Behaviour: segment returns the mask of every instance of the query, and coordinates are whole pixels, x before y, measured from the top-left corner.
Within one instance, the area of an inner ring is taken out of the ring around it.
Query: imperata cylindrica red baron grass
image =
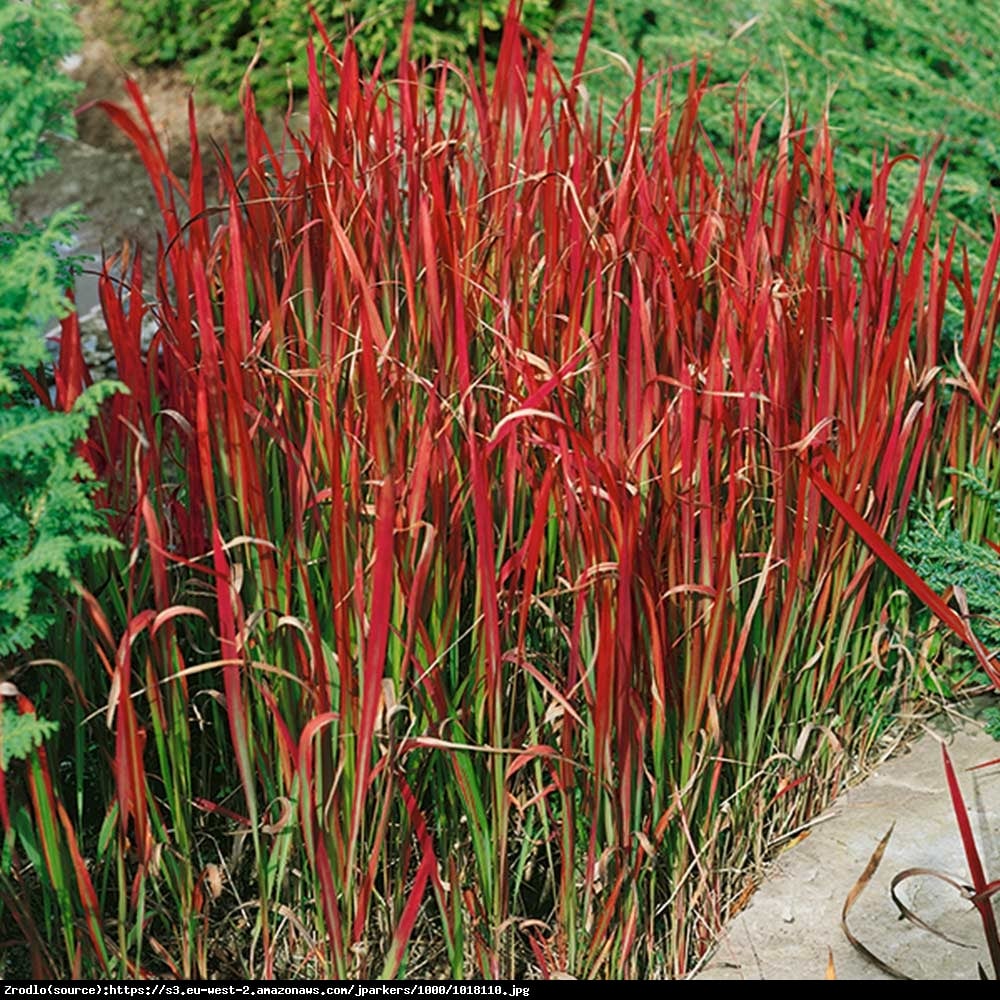
[[[633,94],[619,110],[587,101],[581,56],[569,80],[521,30],[512,7],[495,67],[416,67],[404,34],[398,78],[362,72],[351,42],[337,50],[316,26],[305,131],[269,135],[246,88],[244,170],[217,151],[219,183],[209,188],[192,106],[189,175],[171,170],[136,85],[128,84],[131,108],[106,106],[143,158],[163,216],[157,258],[133,261],[125,288],[105,276],[100,293],[120,378],[130,390],[110,402],[84,448],[125,551],[86,579],[63,656],[75,669],[83,734],[108,771],[77,777],[78,806],[41,755],[29,773],[38,870],[73,913],[63,954],[45,953],[48,969],[203,976],[222,953],[245,976],[500,976],[655,977],[689,972],[745,889],[745,869],[807,820],[867,753],[912,679],[896,646],[884,652],[876,625],[901,579],[959,632],[964,622],[892,552],[909,503],[933,483],[964,433],[992,450],[984,417],[999,405],[982,378],[981,331],[996,320],[991,271],[978,296],[964,276],[969,380],[941,407],[939,341],[956,243],[937,243],[931,224],[939,190],[922,171],[906,218],[890,219],[886,193],[894,162],[875,157],[869,205],[842,201],[825,123],[785,124],[776,149],[761,148],[761,124],[736,115],[726,162],[699,132],[698,106],[708,84],[694,67],[657,80],[636,71]],[[68,406],[87,380],[68,319],[58,377],[58,406]],[[150,316],[157,332],[145,350],[139,332]],[[21,907],[25,935],[38,918]]]

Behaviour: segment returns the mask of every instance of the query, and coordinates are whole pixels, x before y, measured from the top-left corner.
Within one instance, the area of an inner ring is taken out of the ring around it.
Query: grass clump
[[[841,200],[829,133],[785,131],[769,153],[758,130],[737,112],[728,169],[699,125],[705,90],[692,76],[680,107],[641,78],[613,121],[603,121],[509,17],[491,81],[403,61],[393,82],[363,72],[351,43],[310,60],[307,131],[270,136],[245,93],[246,171],[221,158],[219,188],[208,191],[193,118],[190,176],[173,174],[133,85],[134,112],[110,108],[141,149],[165,227],[155,261],[129,261],[120,284],[105,274],[100,296],[126,394],[110,401],[86,444],[124,551],[96,561],[55,657],[78,665],[71,678],[54,674],[47,703],[71,720],[51,752],[107,764],[58,770],[33,757],[32,798],[8,788],[12,849],[31,862],[10,869],[8,898],[28,955],[49,974],[281,977],[502,976],[654,977],[685,974],[710,945],[751,865],[810,816],[871,751],[897,704],[922,683],[877,622],[896,593],[890,542],[937,461],[939,339],[954,250],[930,239],[936,197],[922,172],[898,231],[889,219],[890,162],[874,169],[868,206]],[[86,381],[78,352],[64,351],[59,370],[67,403]],[[910,573],[918,594],[947,619],[941,600]],[[34,947],[52,939],[53,912],[63,916],[61,946]],[[466,96],[457,110],[445,97],[450,76]],[[147,319],[157,328],[148,349],[139,334]],[[968,330],[983,320],[972,296]]]

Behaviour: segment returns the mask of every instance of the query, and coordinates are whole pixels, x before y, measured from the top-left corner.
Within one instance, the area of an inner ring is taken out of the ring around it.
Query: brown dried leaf
[[[209,894],[214,901],[221,896],[223,889],[223,879],[221,870],[218,865],[211,863],[207,863],[202,873],[204,881],[208,889]]]
[[[847,921],[848,914],[878,869],[894,828],[894,822],[878,844],[861,875],[849,892],[842,910],[841,926],[845,935],[854,948],[882,971],[894,978],[910,981],[910,977],[898,971],[879,958],[857,939],[850,930]]]

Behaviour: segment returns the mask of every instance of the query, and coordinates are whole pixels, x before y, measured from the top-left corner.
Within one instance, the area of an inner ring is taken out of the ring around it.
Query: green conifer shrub
[[[899,546],[900,552],[929,584],[940,592],[953,588],[960,588],[971,618],[972,627],[990,651],[1000,650],[1000,557],[990,527],[984,537],[970,537],[969,531],[957,522],[953,502],[936,505],[928,505],[911,520]],[[959,480],[959,491],[971,493],[992,507],[994,518],[1000,518],[1000,490],[974,473],[948,469]]]
[[[68,413],[57,412],[34,398],[23,373],[40,369],[48,358],[42,334],[46,323],[68,311],[65,290],[70,278],[55,249],[69,241],[75,219],[73,212],[61,212],[41,226],[16,228],[9,194],[18,186],[32,180],[56,163],[47,140],[54,130],[67,133],[73,128],[69,102],[77,86],[58,70],[60,62],[80,41],[68,6],[58,0],[14,0],[0,7],[0,327],[0,661],[30,647],[52,625],[59,589],[66,589],[74,572],[86,556],[113,544],[101,531],[102,520],[91,502],[93,487],[88,466],[74,453],[109,386],[95,386],[83,393]]]
[[[190,78],[222,104],[235,105],[241,81],[250,63],[256,59],[253,80],[257,102],[265,103],[283,99],[290,81],[295,90],[306,89],[305,39],[313,32],[310,5],[293,0],[115,0],[126,17],[137,60],[145,64],[183,62]],[[411,48],[414,56],[463,61],[477,47],[481,28],[488,35],[496,33],[502,25],[509,0],[482,0],[478,4],[455,0],[418,0]],[[390,69],[395,62],[407,0],[316,0],[311,6],[336,39],[343,39],[348,24],[357,29],[354,37],[362,63],[372,66],[385,51]],[[525,0],[522,14],[525,25],[540,33],[551,24],[551,0]]]
[[[10,195],[14,188],[34,180],[57,164],[50,140],[54,135],[73,135],[71,101],[79,86],[59,69],[60,61],[79,45],[79,36],[67,4],[61,0],[5,0],[0,5],[0,223],[10,223],[12,216]]]
[[[940,154],[949,163],[938,222],[946,231],[956,224],[973,257],[980,263],[992,238],[992,212],[1000,182],[1000,146],[997,141],[1000,113],[995,97],[995,41],[1000,31],[1000,7],[969,0],[718,0],[702,5],[674,0],[625,0],[596,6],[586,85],[595,99],[603,94],[611,108],[631,89],[631,78],[622,65],[623,57],[633,70],[640,57],[648,71],[683,64],[695,57],[710,68],[711,89],[701,107],[701,125],[724,150],[731,133],[732,99],[744,75],[750,122],[768,111],[763,141],[774,140],[781,126],[786,94],[791,100],[796,121],[805,115],[815,127],[828,106],[842,195],[871,193],[872,158],[887,145],[892,155],[906,152],[924,156],[943,138]],[[572,40],[583,22],[589,0],[569,0],[554,34],[564,69],[571,70],[576,49]],[[899,218],[918,170],[916,163],[899,165],[890,194]]]

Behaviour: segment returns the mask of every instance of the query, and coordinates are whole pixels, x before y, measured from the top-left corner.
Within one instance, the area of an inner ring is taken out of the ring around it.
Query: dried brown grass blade
[[[873,852],[864,870],[846,897],[842,911],[841,926],[846,937],[853,947],[881,971],[896,979],[907,980],[911,978],[895,969],[876,955],[853,934],[848,925],[847,918],[854,905],[877,871],[894,828],[893,823]]]
[[[915,877],[926,876],[942,881],[956,889],[963,897],[968,898],[972,890],[961,882],[943,873],[930,869],[917,867],[904,870],[893,877],[890,890],[893,901],[899,910],[901,915],[923,929],[954,945],[967,948],[971,946],[945,934],[926,922],[900,900],[897,893],[897,888],[903,881]]]

